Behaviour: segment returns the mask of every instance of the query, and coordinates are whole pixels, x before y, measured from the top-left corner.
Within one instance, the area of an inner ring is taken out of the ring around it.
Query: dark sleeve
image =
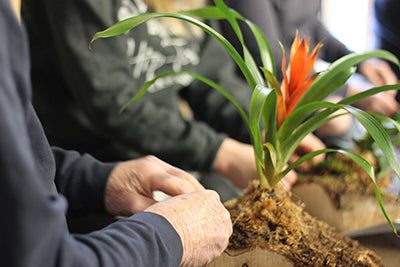
[[[114,38],[97,40],[89,50],[90,39],[97,32],[111,25],[117,21],[116,14],[116,6],[120,1],[61,1],[43,0],[41,8],[46,17],[53,43],[52,48],[59,63],[62,79],[66,81],[68,89],[78,110],[83,112],[96,131],[106,134],[124,154],[129,155],[129,151],[138,152],[143,155],[153,154],[172,164],[185,169],[202,171],[211,169],[213,161],[221,143],[225,136],[217,132],[205,123],[193,120],[185,120],[181,115],[176,107],[178,103],[175,90],[163,90],[164,97],[173,101],[167,105],[159,105],[148,93],[120,114],[119,109],[143,86],[143,81],[134,79],[132,75],[132,67],[127,57],[127,35],[122,35]]]
[[[105,212],[105,205],[104,201],[105,197],[105,190],[108,177],[115,164],[106,164],[98,161],[88,154],[81,156],[78,152],[72,151],[66,151],[60,148],[53,148],[53,152],[56,164],[56,172],[55,181],[58,191],[65,196],[68,200],[71,212],[75,214],[93,212]]]
[[[0,237],[1,265],[22,267],[29,266],[103,266],[178,266],[182,257],[182,245],[176,232],[164,218],[152,213],[141,213],[111,225],[107,228],[90,234],[73,236],[68,232],[64,214],[66,206],[65,198],[48,189],[39,173],[30,141],[27,126],[29,114],[29,73],[26,49],[27,40],[21,37],[21,28],[8,1],[0,1],[0,141],[0,211],[2,215],[0,222]]]

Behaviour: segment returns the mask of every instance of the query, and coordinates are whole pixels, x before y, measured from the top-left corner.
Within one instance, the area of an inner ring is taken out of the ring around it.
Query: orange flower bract
[[[281,86],[281,94],[278,94],[277,111],[278,115],[277,116],[278,128],[293,110],[299,100],[316,79],[317,75],[311,75],[318,52],[321,46],[321,42],[317,44],[313,51],[309,54],[309,40],[301,39],[297,33],[291,48],[290,55],[290,73],[288,78],[286,70],[286,64],[285,53],[283,49],[282,67],[283,79]]]

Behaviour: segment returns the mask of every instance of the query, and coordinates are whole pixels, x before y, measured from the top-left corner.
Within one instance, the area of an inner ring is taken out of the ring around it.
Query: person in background
[[[282,52],[279,42],[283,45],[288,58],[291,44],[298,31],[300,36],[310,40],[311,48],[321,41],[323,45],[318,54],[319,58],[330,63],[352,52],[326,29],[319,17],[321,9],[321,0],[253,0],[249,2],[237,0],[225,0],[228,5],[259,26],[264,33],[269,42],[276,64],[278,80],[282,80],[281,68],[282,64]],[[344,86],[326,100],[336,102],[347,96],[355,94],[363,90],[378,86],[397,83],[397,79],[386,62],[378,59],[371,59],[361,63],[358,67],[358,73]],[[336,146],[348,148],[353,147],[352,140],[357,131],[350,116],[343,116],[319,128],[315,133],[330,146]],[[390,117],[394,116],[400,108],[394,97],[395,91],[381,93],[354,104],[360,108],[369,111],[377,112]],[[254,37],[249,29],[243,23],[241,24],[246,45],[254,56],[257,64],[261,66],[261,62],[258,47]],[[238,49],[240,45],[233,31],[227,23],[223,21],[222,28],[225,35]]]
[[[400,2],[393,0],[374,0],[374,28],[375,47],[389,51],[395,55],[396,57],[400,58],[400,21],[397,17],[397,12],[400,7]],[[399,79],[400,73],[398,66],[391,65],[392,69],[396,74]]]
[[[24,25],[19,19],[20,0],[0,0],[0,163],[0,211],[2,215],[0,233],[1,266],[8,266],[160,266],[204,266],[220,255],[225,248],[233,229],[229,214],[214,191],[204,189],[193,176],[152,156],[118,163],[103,163],[86,154],[50,147],[31,103],[30,63],[28,43]],[[67,228],[66,217],[67,208],[69,213],[90,213],[98,211],[126,217],[102,229],[86,234],[71,234]],[[175,197],[157,204],[152,197],[152,190],[160,190]]]
[[[207,77],[227,89],[247,111],[249,106],[251,89],[236,75],[232,59],[218,42],[195,27],[173,19],[162,19],[152,20],[118,37],[96,41],[89,50],[89,42],[95,33],[129,17],[150,12],[169,12],[200,7],[206,4],[204,0],[168,1],[145,0],[97,1],[86,0],[66,1],[37,0],[36,2],[24,1],[22,8],[30,36],[30,46],[32,50],[34,104],[43,123],[51,144],[90,153],[102,160],[123,160],[152,154],[182,169],[207,174],[213,172],[232,182],[235,188],[244,189],[249,182],[257,177],[254,155],[247,130],[234,106],[218,92],[188,75],[180,74],[159,79],[142,98],[130,105],[120,114],[120,108],[132,98],[145,82],[167,71],[190,71]],[[305,145],[313,150],[322,147],[322,142],[313,142]],[[188,103],[191,116],[181,111],[182,103]],[[292,171],[287,178],[289,188],[296,176]],[[225,200],[238,194],[234,189]]]

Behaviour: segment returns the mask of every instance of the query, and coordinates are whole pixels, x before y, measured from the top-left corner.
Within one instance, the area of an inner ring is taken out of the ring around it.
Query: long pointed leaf
[[[330,106],[333,108],[330,112],[337,110],[339,108],[344,109],[357,119],[363,126],[371,136],[374,140],[379,148],[381,149],[383,154],[388,162],[390,167],[394,170],[396,174],[400,177],[400,167],[390,139],[387,133],[381,124],[373,117],[366,112],[351,106],[331,103],[325,102],[326,107]],[[281,143],[281,149],[291,154],[299,141],[310,129],[313,129],[321,122],[317,115],[305,122],[292,133],[293,138],[284,140]],[[313,107],[313,105],[309,105],[309,107]],[[280,132],[278,132],[279,137]]]
[[[214,2],[217,8],[223,13],[230,24],[239,40],[242,44],[244,43],[243,38],[243,36],[239,26],[236,20],[236,18],[233,14],[233,13],[227,5],[221,0],[214,0]]]
[[[183,14],[194,17],[197,17],[208,20],[213,19],[217,20],[226,19],[226,16],[218,7],[214,6],[205,6],[207,7],[203,7],[195,9],[187,10],[182,10],[178,13]],[[236,12],[232,12],[233,16],[237,19],[244,20],[244,19],[241,15]]]
[[[328,102],[324,101],[316,101],[304,105],[296,109],[288,116],[279,129],[278,134],[278,138],[282,142],[290,137],[300,124],[305,123],[306,120],[314,120],[316,121],[321,120],[340,108],[340,106],[337,106],[333,103]],[[312,123],[310,121],[306,127],[311,127]],[[328,111],[324,111],[318,112],[323,109],[331,109]]]
[[[242,37],[242,33],[241,33],[239,28],[237,28],[237,23],[233,22],[233,18],[238,19],[245,22],[249,28],[252,32],[255,38],[259,48],[261,60],[263,63],[263,67],[268,70],[276,76],[276,72],[275,63],[271,49],[269,43],[264,34],[257,25],[246,19],[236,11],[231,8],[229,14],[223,11],[216,7],[205,7],[197,9],[185,11],[180,11],[180,13],[205,19],[218,19],[216,20],[226,19],[230,22],[241,43],[245,48],[245,42]],[[254,61],[254,59],[248,58],[249,53],[247,47],[245,52],[244,50],[245,61]],[[248,63],[256,66],[255,63],[250,62]],[[254,70],[256,68],[251,68]],[[260,83],[260,81],[257,82]]]
[[[279,82],[277,80],[276,76],[271,72],[263,67],[261,67],[261,71],[262,70],[267,81],[270,87],[276,90],[277,90],[278,94],[283,95]]]
[[[265,130],[265,142],[269,142],[270,143],[275,147],[277,146],[277,122],[276,118],[277,114],[277,94],[275,90],[273,90],[270,94],[266,100],[263,108],[263,112],[262,117]]]
[[[265,34],[262,32],[260,28],[250,21],[248,20],[245,21],[253,33],[256,39],[259,48],[261,60],[263,64],[263,67],[268,70],[276,76],[276,69],[275,62],[271,48],[267,39],[266,38]]]
[[[183,72],[168,72],[161,74],[157,76],[153,79],[145,83],[136,95],[121,108],[120,112],[127,108],[127,106],[131,104],[137,100],[145,94],[151,85],[152,85],[159,79],[167,76],[181,74],[186,74],[191,76],[203,82],[218,91],[234,105],[246,126],[247,126],[249,133],[251,133],[251,130],[249,121],[248,116],[238,101],[226,90],[222,87],[211,80],[203,76],[194,73],[181,71]]]
[[[377,94],[381,92],[392,90],[396,90],[400,89],[400,83],[397,83],[399,84],[380,86],[382,87],[376,87],[363,91],[352,96],[350,96],[340,101],[339,103],[349,105],[354,103],[367,97]]]
[[[381,150],[384,156],[388,162],[390,167],[394,170],[398,177],[400,177],[400,169],[399,162],[396,155],[390,139],[386,131],[382,125],[372,116],[366,112],[358,109],[351,106],[345,106],[345,109],[349,111],[365,128],[374,140],[377,145]]]
[[[129,18],[122,21],[118,22],[105,30],[100,32],[97,32],[91,40],[91,44],[96,40],[100,38],[106,38],[116,36],[121,34],[151,19],[159,18],[164,17],[168,17],[177,19],[185,21],[199,27],[206,32],[212,36],[218,41],[222,44],[235,61],[242,72],[248,83],[251,89],[256,86],[256,82],[253,76],[242,57],[240,55],[228,40],[215,30],[208,25],[199,20],[186,15],[181,14],[167,13],[150,13],[148,14],[144,14]]]
[[[253,139],[252,141],[255,152],[257,168],[259,172],[260,177],[262,177],[262,169],[261,167],[264,161],[263,158],[263,151],[261,135],[260,127],[260,123],[264,106],[266,100],[273,90],[265,87],[261,85],[257,85],[254,90],[251,100],[250,107],[250,113],[249,117],[251,133]]]
[[[399,65],[399,61],[394,55],[389,52],[382,50],[375,50],[359,53],[353,53],[345,56],[332,63],[326,71],[322,72],[313,84],[307,91],[300,100],[296,106],[299,106],[312,101],[322,99],[316,99],[316,97],[320,97],[322,92],[324,98],[336,90],[340,87],[332,86],[328,86],[333,83],[338,83],[338,79],[335,78],[336,75],[344,70],[350,70],[350,68],[356,65],[365,60],[372,58],[378,58],[389,61],[395,64]]]
[[[356,69],[355,67],[343,68],[339,67],[333,70],[329,69],[320,73],[314,82],[307,90],[300,99],[296,105],[295,109],[296,108],[308,103],[315,101],[319,101],[323,100],[338,89],[345,84],[348,79],[355,73]]]
[[[214,0],[214,1],[216,5],[221,11],[223,13],[230,24],[235,33],[239,40],[242,46],[243,52],[243,56],[246,64],[253,76],[257,84],[259,84],[264,85],[264,81],[256,64],[253,57],[246,46],[243,37],[241,30],[239,26],[233,13],[235,13],[221,0]]]
[[[264,137],[264,172],[270,186],[272,186],[272,182],[271,177],[275,177],[276,171],[276,162],[279,162],[280,156],[280,151],[276,148],[278,148],[277,141],[277,122],[276,118],[277,114],[277,95],[276,90],[272,90],[266,100],[263,106],[262,114],[262,118],[265,130]]]

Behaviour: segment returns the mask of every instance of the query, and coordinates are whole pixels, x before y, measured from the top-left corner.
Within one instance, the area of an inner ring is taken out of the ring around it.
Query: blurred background
[[[322,0],[322,7],[321,18],[325,25],[335,37],[342,41],[349,48],[358,52],[368,50],[373,48],[373,39],[371,35],[373,20],[373,0]]]

